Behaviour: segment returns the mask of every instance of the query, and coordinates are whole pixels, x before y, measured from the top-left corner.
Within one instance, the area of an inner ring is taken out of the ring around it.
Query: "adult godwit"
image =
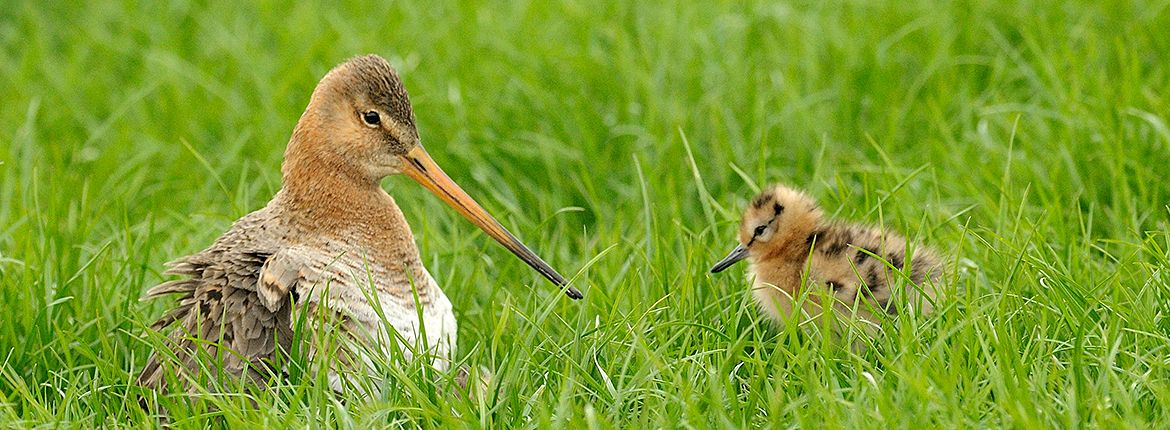
[[[894,233],[880,229],[841,222],[827,221],[815,201],[803,192],[777,184],[765,190],[753,199],[745,210],[739,231],[739,245],[710,271],[717,274],[744,258],[749,260],[753,295],[762,311],[774,320],[782,323],[792,316],[798,303],[810,317],[820,316],[824,297],[833,300],[831,308],[842,314],[853,315],[870,322],[877,322],[876,312],[893,314],[914,308],[923,313],[931,311],[942,269],[941,261],[934,252],[923,247],[909,247],[905,239]],[[904,277],[907,282],[897,283],[898,277]],[[893,290],[900,285],[904,288],[898,293]]]
[[[172,328],[167,339],[178,360],[167,360],[156,352],[140,375],[139,384],[157,389],[166,384],[166,369],[181,377],[205,367],[220,375],[262,382],[282,371],[274,366],[300,341],[309,349],[309,358],[324,354],[345,363],[329,364],[331,385],[340,390],[344,378],[335,374],[342,371],[361,372],[368,348],[357,354],[312,350],[316,333],[301,333],[297,330],[319,330],[324,326],[338,327],[350,339],[375,348],[406,347],[405,353],[433,354],[435,366],[445,368],[456,339],[456,323],[451,304],[422,263],[412,232],[394,199],[381,188],[380,181],[389,175],[405,174],[429,190],[576,300],[582,297],[564,278],[511,234],[444,173],[421,146],[409,97],[396,71],[381,57],[370,55],[353,58],[329,71],[317,86],[288,143],[282,168],[282,187],[266,206],[241,218],[206,250],[174,261],[166,273],[182,277],[151,288],[143,299],[178,294],[178,304],[152,326],[156,329]],[[298,315],[307,315],[310,323],[297,325]],[[200,357],[216,357],[215,363],[203,363]],[[415,350],[418,345],[427,345],[427,351]]]

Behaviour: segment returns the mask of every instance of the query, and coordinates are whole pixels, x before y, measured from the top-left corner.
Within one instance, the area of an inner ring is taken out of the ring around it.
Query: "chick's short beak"
[[[426,188],[546,278],[565,291],[570,298],[580,299],[584,296],[575,288],[568,286],[564,277],[524,245],[443,172],[421,145],[417,145],[412,150],[401,156],[403,160],[402,172]]]
[[[729,253],[726,257],[714,265],[710,270],[711,273],[718,273],[724,270],[738,262],[744,259],[748,256],[748,248],[742,245],[738,245],[734,250]]]

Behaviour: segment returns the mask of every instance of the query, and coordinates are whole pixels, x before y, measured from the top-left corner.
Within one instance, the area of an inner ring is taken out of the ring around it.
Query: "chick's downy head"
[[[782,185],[774,185],[765,189],[750,202],[744,212],[738,234],[739,244],[730,254],[711,269],[712,273],[717,273],[746,258],[758,259],[783,254],[787,251],[800,250],[793,246],[804,242],[809,235],[813,233],[822,220],[822,213],[814,199],[799,191]]]

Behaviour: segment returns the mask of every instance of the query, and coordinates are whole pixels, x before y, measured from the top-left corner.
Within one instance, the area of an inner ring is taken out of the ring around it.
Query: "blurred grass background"
[[[429,268],[452,300],[460,322],[460,355],[496,373],[492,396],[470,400],[427,387],[344,403],[313,381],[290,381],[272,394],[255,395],[259,408],[226,401],[211,413],[178,396],[169,406],[176,427],[264,425],[279,427],[463,426],[678,427],[863,427],[1165,428],[1170,391],[1170,99],[1170,2],[917,1],[739,2],[259,2],[243,7],[222,2],[16,2],[0,7],[0,344],[0,423],[17,428],[56,423],[69,427],[152,426],[131,383],[149,354],[144,331],[166,304],[137,302],[143,290],[163,280],[163,262],[203,249],[238,217],[262,206],[278,188],[283,147],[318,78],[353,54],[376,53],[388,58],[405,78],[425,146],[460,184],[587,294],[584,302],[570,302],[423,189],[398,177],[385,182],[410,220]],[[955,293],[934,316],[891,321],[878,347],[857,356],[798,329],[775,327],[756,314],[740,271],[711,277],[705,270],[732,247],[739,208],[761,185],[784,182],[806,188],[836,217],[887,225],[945,252],[956,264],[947,281]]]

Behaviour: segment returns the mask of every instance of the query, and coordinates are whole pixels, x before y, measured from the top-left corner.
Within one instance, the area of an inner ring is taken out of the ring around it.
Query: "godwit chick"
[[[563,277],[520,242],[459,187],[435,163],[421,145],[408,95],[396,71],[381,57],[371,55],[353,58],[331,70],[318,84],[288,143],[282,168],[282,187],[265,207],[243,217],[207,249],[172,262],[167,273],[183,277],[151,288],[144,298],[178,294],[178,305],[152,325],[156,330],[174,326],[168,338],[179,364],[175,374],[193,373],[204,365],[223,377],[245,377],[259,383],[282,371],[273,366],[300,342],[314,360],[313,342],[322,326],[339,327],[346,337],[389,354],[388,348],[402,346],[407,355],[419,344],[431,349],[415,353],[433,355],[436,367],[444,368],[456,342],[456,322],[450,302],[423,265],[412,232],[394,199],[379,186],[382,178],[403,173],[433,193],[576,300],[582,297]],[[159,389],[170,362],[155,354],[141,373],[139,384]],[[318,354],[344,363],[327,363],[329,369],[364,374],[361,362],[370,356],[329,353]],[[311,319],[308,324],[296,324],[301,310]],[[340,391],[341,379],[331,371],[331,384]],[[217,357],[216,363],[201,363],[199,357]]]
[[[881,229],[825,220],[816,202],[805,193],[777,184],[763,191],[746,208],[739,231],[739,246],[711,269],[712,273],[720,272],[745,258],[749,260],[753,294],[759,306],[771,318],[782,323],[793,315],[795,303],[803,303],[803,310],[811,317],[820,316],[821,297],[834,297],[833,310],[876,323],[875,310],[892,314],[913,308],[925,313],[930,311],[935,294],[935,284],[942,272],[941,260],[931,251],[920,246],[908,251],[907,242],[901,236]],[[807,298],[800,302],[805,286],[809,288]],[[903,275],[910,281],[900,284],[895,281]],[[904,285],[901,292],[892,291],[899,285]]]

